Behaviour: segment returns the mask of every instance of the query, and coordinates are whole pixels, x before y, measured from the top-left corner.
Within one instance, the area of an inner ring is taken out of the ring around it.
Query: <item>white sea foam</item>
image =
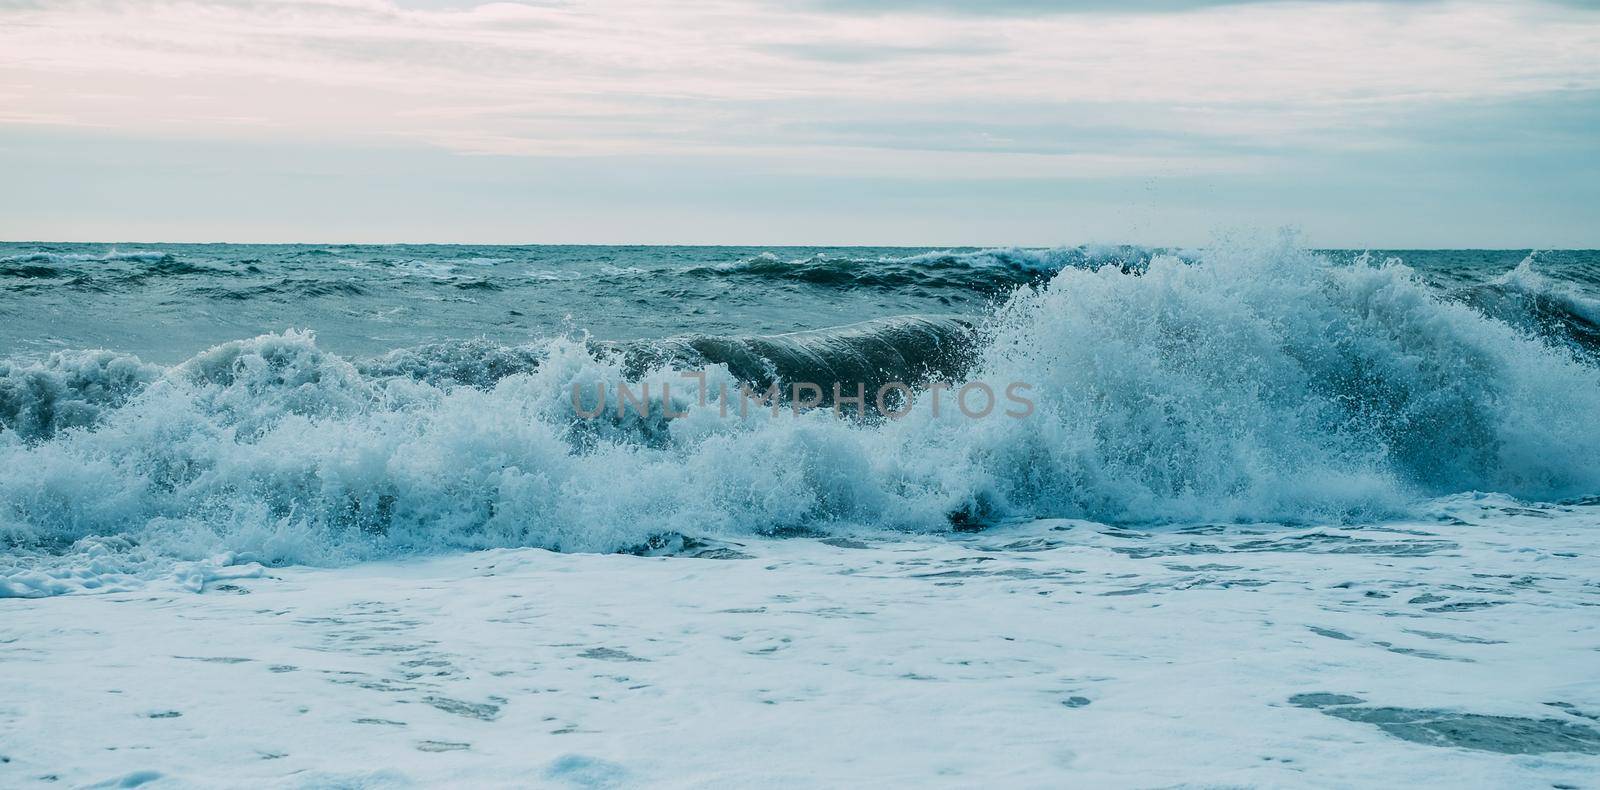
[[[220,579],[196,596],[169,582],[132,593],[0,603],[2,785],[354,788],[505,787],[826,788],[845,787],[1585,787],[1600,771],[1600,685],[1594,681],[1597,506],[1528,508],[1501,496],[1458,496],[1429,502],[1425,518],[1374,527],[1227,526],[1126,530],[1070,519],[1020,523],[970,535],[738,540],[721,561],[498,550],[336,569],[272,568],[270,580]]]

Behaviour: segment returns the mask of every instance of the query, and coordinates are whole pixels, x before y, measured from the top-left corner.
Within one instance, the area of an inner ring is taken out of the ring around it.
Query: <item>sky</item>
[[[1297,228],[1309,244],[1331,247],[1600,247],[1600,0],[562,0],[478,3],[473,0],[0,0],[0,240],[112,241],[1041,245],[1088,243],[1198,244],[1234,232]]]

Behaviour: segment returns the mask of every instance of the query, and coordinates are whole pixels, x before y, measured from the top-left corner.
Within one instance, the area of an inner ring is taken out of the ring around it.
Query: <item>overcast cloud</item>
[[[1037,0],[684,0],[472,4],[439,0],[74,0],[46,4],[0,0],[0,171],[14,175],[0,195],[0,238],[989,244],[1097,241],[1198,242],[1219,228],[1301,225],[1315,243],[1361,245],[1600,246],[1600,10],[1579,2],[1208,2],[1177,0],[1114,3]]]

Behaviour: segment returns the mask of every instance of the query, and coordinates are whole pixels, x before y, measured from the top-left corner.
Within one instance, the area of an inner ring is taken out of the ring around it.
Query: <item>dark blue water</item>
[[[359,357],[449,339],[482,338],[509,345],[583,331],[602,339],[658,338],[682,334],[760,335],[828,327],[876,318],[909,315],[984,315],[1011,289],[1045,281],[1061,268],[1109,265],[1135,269],[1162,251],[1130,247],[995,250],[892,248],[317,245],[69,244],[0,243],[0,358],[57,350],[99,348],[136,353],[147,361],[175,362],[217,343],[293,328],[314,330],[323,348]],[[1370,252],[1375,262],[1397,257],[1444,292],[1508,315],[1527,307],[1543,321],[1583,335],[1588,318],[1570,305],[1498,305],[1505,298],[1559,300],[1571,295],[1594,298],[1600,282],[1600,252],[1545,252],[1532,263],[1538,275],[1558,284],[1543,291],[1494,283],[1528,258],[1530,251],[1444,251]],[[1350,260],[1361,252],[1328,252],[1333,260]]]

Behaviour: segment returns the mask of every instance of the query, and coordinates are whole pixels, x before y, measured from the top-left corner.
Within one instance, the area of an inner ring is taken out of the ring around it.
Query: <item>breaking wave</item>
[[[769,338],[687,337],[649,343],[606,343],[568,336],[516,347],[481,341],[434,344],[355,361],[328,352],[308,333],[291,331],[223,344],[171,367],[106,352],[75,352],[0,367],[0,595],[47,595],[173,573],[202,580],[254,564],[335,564],[403,554],[528,545],[564,551],[635,551],[677,536],[814,533],[838,529],[942,531],[1025,517],[1083,517],[1112,523],[1347,520],[1401,516],[1429,497],[1476,489],[1547,501],[1600,494],[1600,371],[1584,354],[1482,306],[1443,296],[1400,263],[1342,265],[1288,245],[1153,256],[1138,265],[1067,266],[1013,295],[982,323],[921,316]],[[1027,418],[967,416],[926,386],[904,418],[841,419],[830,413],[727,409],[739,382],[899,380],[925,385],[938,381],[1024,382],[1037,408]],[[570,395],[621,381],[671,383],[650,388],[654,409],[580,418]],[[705,369],[704,384],[681,373]]]
[[[1600,301],[1576,282],[1568,282],[1547,276],[1537,270],[1537,255],[1530,255],[1512,270],[1484,284],[1466,288],[1462,297],[1485,314],[1571,347],[1593,360],[1600,360]]]

